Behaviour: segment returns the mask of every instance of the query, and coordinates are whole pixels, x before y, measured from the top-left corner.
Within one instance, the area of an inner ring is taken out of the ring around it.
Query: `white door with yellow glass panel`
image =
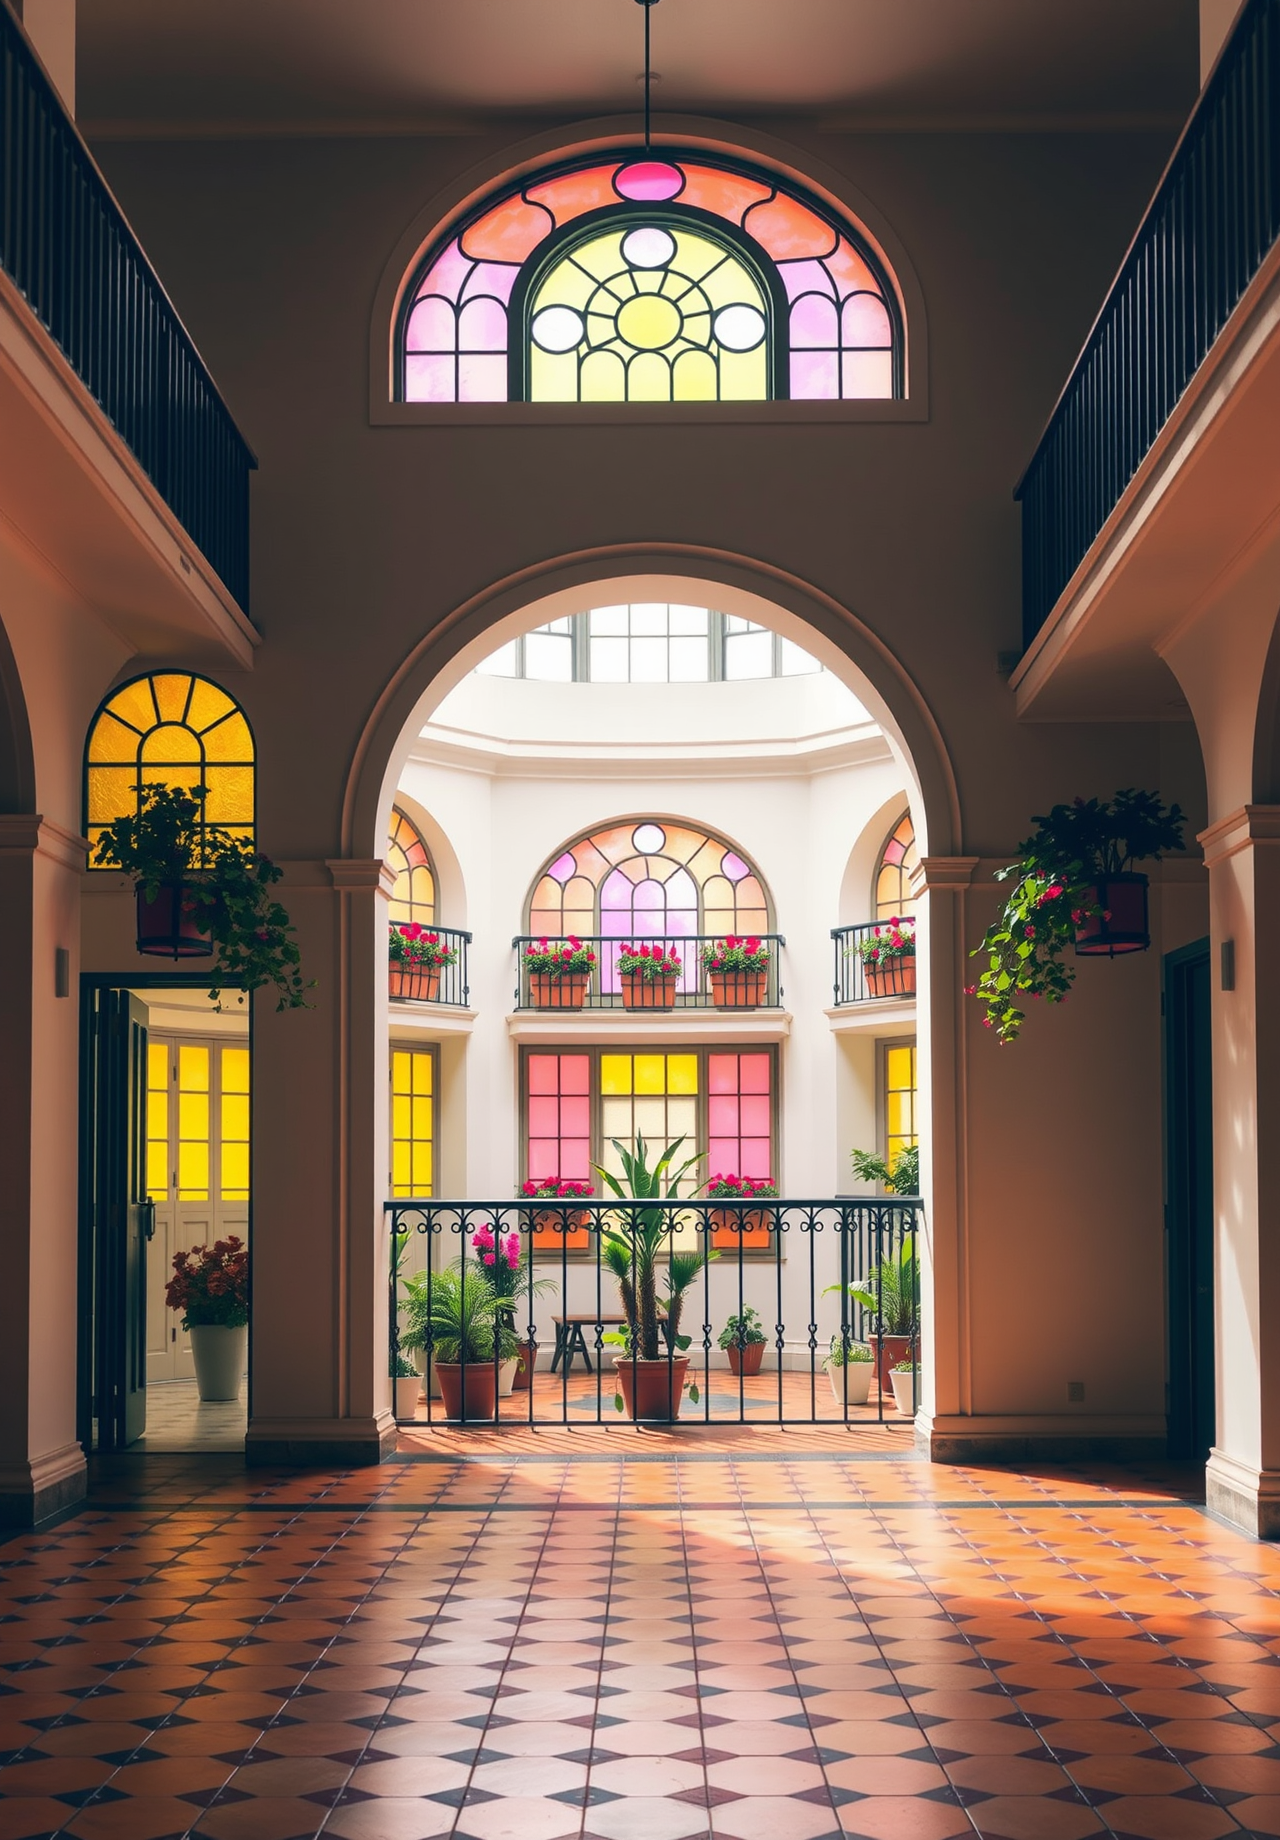
[[[185,1039],[152,1034],[148,1046],[147,1144],[147,1194],[155,1206],[155,1233],[147,1264],[147,1384],[194,1377],[189,1337],[181,1329],[181,1314],[166,1308],[165,1293],[175,1254],[235,1234],[248,1239],[250,1099],[248,1046],[215,1038]]]

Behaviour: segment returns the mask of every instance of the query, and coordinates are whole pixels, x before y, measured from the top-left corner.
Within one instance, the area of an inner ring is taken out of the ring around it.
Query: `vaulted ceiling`
[[[447,129],[487,115],[603,114],[636,107],[640,94],[642,9],[631,0],[79,0],[78,107],[84,125],[150,131],[403,127]],[[1197,86],[1197,0],[663,0],[653,11],[655,108],[719,113],[826,114],[839,126],[1001,126],[1160,121],[1185,115]]]

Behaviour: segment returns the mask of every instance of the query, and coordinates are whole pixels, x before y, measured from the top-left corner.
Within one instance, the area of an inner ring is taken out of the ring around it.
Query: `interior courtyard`
[[[1200,1840],[1280,1833],[1280,1263],[1276,1260],[1280,855],[1280,0],[443,0],[0,0],[0,1243],[0,1840],[986,1840]]]

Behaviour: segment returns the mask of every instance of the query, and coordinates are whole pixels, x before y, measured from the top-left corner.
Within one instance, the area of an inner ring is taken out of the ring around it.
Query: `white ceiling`
[[[87,126],[274,128],[399,126],[462,125],[478,114],[609,113],[638,105],[643,10],[631,0],[79,0],[78,104]],[[1031,118],[1178,117],[1196,94],[1198,46],[1197,0],[663,0],[653,10],[656,109],[852,115],[872,125],[1022,123]]]

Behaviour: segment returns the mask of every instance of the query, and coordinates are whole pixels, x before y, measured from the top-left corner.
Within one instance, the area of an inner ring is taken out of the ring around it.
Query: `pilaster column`
[[[305,973],[317,979],[313,1010],[276,1013],[263,993],[254,1016],[254,1155],[252,1389],[246,1456],[251,1463],[377,1463],[396,1446],[387,1355],[389,1244],[383,1206],[388,1188],[387,907],[395,873],[377,859],[287,865],[283,892],[298,931]]]
[[[0,815],[0,1119],[0,1240],[5,1252],[5,1279],[0,1298],[0,1525],[31,1525],[84,1496],[86,1459],[76,1438],[78,1199],[77,1195],[79,888],[87,844],[37,814]]]
[[[1214,1146],[1215,1302],[1217,1437],[1205,1471],[1207,1503],[1215,1513],[1259,1537],[1280,1538],[1280,1129],[1280,952],[1280,806],[1244,806],[1200,834],[1210,881]],[[1222,946],[1229,941],[1235,988],[1222,988]]]

